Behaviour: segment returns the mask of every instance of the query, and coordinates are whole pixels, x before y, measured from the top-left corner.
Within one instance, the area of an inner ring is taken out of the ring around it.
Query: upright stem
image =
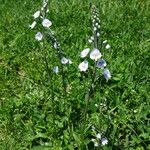
[[[66,87],[65,78],[64,67],[62,63],[61,64],[61,74],[63,85],[64,93],[66,96]],[[57,52],[58,54],[59,60],[61,60],[62,56],[61,57],[61,52],[60,48]]]
[[[85,96],[86,105],[84,113],[84,119],[86,122],[86,114],[88,110],[88,107],[89,101],[91,97],[90,98],[90,93],[94,88],[94,87],[96,80],[96,60],[95,62],[93,70],[93,73],[91,79],[92,77],[92,80],[87,90],[87,92]],[[98,48],[98,40],[99,42],[97,35],[97,29],[95,32],[93,29],[93,31],[94,43],[93,41],[94,48]]]
[[[55,116],[54,101],[54,91],[52,82],[52,78],[51,69],[49,67],[47,56],[48,56],[46,52],[46,48],[44,47],[42,48],[44,49],[43,52],[44,58],[46,70],[48,75],[48,94],[49,96],[47,97],[51,97],[52,105],[52,109],[53,121],[53,125],[55,128],[54,124],[55,126],[54,120],[55,122]],[[46,18],[47,13],[46,12],[50,4],[49,0],[48,3],[44,10],[43,11],[43,15],[42,13],[43,18]],[[42,30],[44,36],[45,32],[44,27]]]
[[[50,74],[50,70],[48,65],[48,61],[45,53],[44,51],[44,56],[45,66],[47,71],[48,77],[48,82],[49,84],[51,79]]]

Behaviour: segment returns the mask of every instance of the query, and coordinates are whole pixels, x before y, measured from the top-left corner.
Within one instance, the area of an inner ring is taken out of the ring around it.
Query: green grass
[[[104,146],[103,149],[126,150],[146,150],[150,149],[150,85],[150,71],[149,67],[150,63],[150,0],[89,0],[85,1],[77,0],[61,0],[51,0],[50,12],[48,17],[53,23],[52,29],[54,30],[62,46],[63,51],[71,58],[73,62],[66,74],[71,88],[67,97],[64,98],[61,94],[61,77],[54,76],[53,80],[54,102],[54,117],[52,113],[52,99],[49,95],[49,86],[47,83],[47,75],[42,57],[39,43],[35,41],[34,36],[37,31],[28,29],[28,25],[32,23],[32,15],[40,6],[40,2],[27,0],[0,0],[0,95],[0,149],[5,150],[25,150],[29,149],[36,150],[45,150],[50,149],[59,150],[88,149],[94,149],[91,140],[91,133],[90,128],[91,124],[103,130],[107,130],[108,145]],[[111,45],[112,49],[106,53],[106,57],[109,63],[108,65],[112,74],[112,80],[108,82],[102,81],[102,87],[96,91],[89,106],[88,117],[88,121],[84,124],[86,128],[82,128],[83,122],[81,118],[82,111],[85,106],[84,98],[85,92],[84,79],[80,80],[80,75],[77,67],[80,62],[79,55],[82,50],[88,46],[87,41],[91,31],[90,8],[92,4],[96,5],[100,12],[100,17],[102,24],[102,30],[104,31],[103,38],[108,40]],[[108,111],[100,116],[99,111],[93,104],[100,103],[105,99],[107,99]],[[53,50],[48,45],[49,57],[50,57],[49,64],[51,68],[57,63]],[[55,119],[53,123],[53,116]]]

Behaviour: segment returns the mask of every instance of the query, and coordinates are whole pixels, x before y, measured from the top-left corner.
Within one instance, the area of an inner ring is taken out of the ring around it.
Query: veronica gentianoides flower
[[[91,51],[90,56],[91,59],[96,61],[101,58],[102,55],[101,54],[99,50],[95,48]]]
[[[35,21],[30,25],[29,26],[32,30],[36,25],[36,21]]]
[[[81,72],[85,72],[88,68],[88,61],[85,60],[81,63],[80,63],[78,67]]]
[[[103,69],[105,66],[106,68],[106,61],[103,59],[101,59],[97,61],[97,67]]]
[[[45,18],[42,22],[43,27],[45,27],[49,28],[52,24],[52,22],[50,20],[46,19]]]
[[[40,11],[36,11],[33,15],[34,19],[38,18],[40,15]]]
[[[80,58],[85,58],[88,54],[90,50],[91,49],[87,48],[83,50],[80,55],[82,57]]]
[[[99,139],[101,139],[101,134],[99,132],[97,135],[96,133],[96,138]]]
[[[39,32],[35,35],[35,39],[38,41],[41,41],[43,37],[42,33],[40,32]]]
[[[101,141],[103,146],[108,144],[108,140],[106,138],[102,138]]]
[[[104,68],[103,74],[107,81],[108,80],[112,77],[111,76],[110,71],[106,68],[105,70]]]
[[[56,65],[53,69],[53,71],[57,74],[59,71],[59,67],[57,66]]]
[[[61,59],[61,63],[63,64],[67,64],[69,61],[67,58],[63,57]]]
[[[108,43],[105,48],[107,49],[111,48],[111,47]]]

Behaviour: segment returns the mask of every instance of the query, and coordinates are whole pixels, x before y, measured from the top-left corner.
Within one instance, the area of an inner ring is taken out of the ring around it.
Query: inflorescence
[[[92,49],[88,48],[85,49],[80,53],[80,57],[85,59],[84,61],[80,63],[78,67],[81,72],[84,72],[88,70],[89,66],[89,62],[87,57],[89,54],[90,59],[94,61],[95,63],[95,67],[98,68],[102,69],[104,77],[108,80],[111,78],[111,74],[108,68],[106,68],[107,64],[105,60],[102,58],[102,54],[100,50],[102,50],[102,49],[104,45],[106,50],[107,49],[111,48],[109,44],[107,42],[107,40],[106,40],[102,42],[100,30],[101,28],[101,22],[99,18],[99,14],[95,6],[92,6],[92,30],[93,34],[92,35],[89,39],[88,41],[91,45],[92,43]]]
[[[51,22],[48,18],[47,20],[47,15],[49,11],[48,7],[49,1],[50,0],[43,0],[43,2],[42,7],[33,14],[34,21],[33,22],[31,25],[28,26],[32,29],[34,29],[36,27],[38,22],[41,22],[40,26],[42,26],[42,30],[37,32],[35,35],[35,39],[40,42],[45,38],[45,39],[49,41],[49,39],[51,43],[54,50],[55,48],[56,52],[56,53],[60,61],[60,63],[64,65],[65,64],[70,64],[73,62],[70,59],[65,57],[63,52],[61,51],[60,44],[56,38],[54,34],[54,32],[51,28],[52,24],[52,20]],[[59,71],[59,67],[57,66],[56,65],[53,69],[53,71],[57,74]]]

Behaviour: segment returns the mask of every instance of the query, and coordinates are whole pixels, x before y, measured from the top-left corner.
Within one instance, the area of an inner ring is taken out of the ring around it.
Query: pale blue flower
[[[33,15],[34,19],[38,18],[40,15],[40,11],[36,11]]]
[[[96,138],[99,139],[101,139],[101,134],[99,132],[97,135],[96,133]]]
[[[100,59],[97,63],[97,67],[103,69],[105,66],[106,68],[106,61],[104,59]]]
[[[57,66],[56,65],[53,69],[53,71],[57,74],[59,71],[59,67]]]
[[[95,48],[91,51],[90,56],[91,59],[96,61],[101,58],[102,55],[101,54],[99,50]]]
[[[39,32],[35,35],[35,39],[38,41],[41,41],[43,37],[42,33],[40,32]]]
[[[90,50],[91,49],[87,48],[85,49],[81,52],[80,57],[83,58],[87,56]]]
[[[103,146],[108,144],[108,140],[106,138],[102,138],[102,140],[101,141]]]
[[[49,28],[52,24],[52,22],[50,20],[46,19],[45,18],[42,22],[43,27],[45,27]]]
[[[100,35],[99,31],[97,34],[97,37],[101,36]]]
[[[83,71],[84,73],[88,68],[88,61],[85,60],[81,63],[80,63],[78,67],[81,72]]]
[[[30,25],[29,26],[32,30],[36,25],[36,21],[35,21]]]
[[[103,74],[106,79],[109,80],[111,77],[110,71],[106,68],[105,70],[104,68]]]
[[[56,48],[56,51],[59,47],[57,42],[54,42],[53,46],[55,50]]]
[[[108,43],[105,48],[108,49],[112,48],[111,47]]]
[[[87,41],[90,43],[94,42],[90,39]]]
[[[99,147],[99,142],[95,139],[91,139],[91,140],[94,144],[95,147]]]
[[[67,64],[69,60],[67,58],[63,57],[61,59],[61,63],[63,64]]]

